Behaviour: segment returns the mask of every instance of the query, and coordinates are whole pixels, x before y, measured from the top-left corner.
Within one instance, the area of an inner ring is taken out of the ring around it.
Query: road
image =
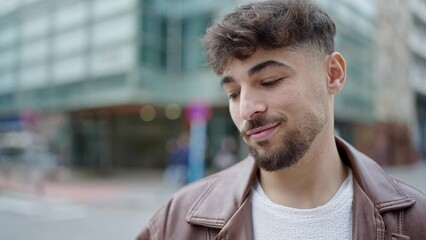
[[[137,176],[126,177],[120,176],[101,180],[97,179],[81,180],[64,183],[51,183],[46,186],[45,195],[39,196],[23,191],[0,191],[0,240],[22,240],[26,239],[47,240],[88,240],[101,239],[105,240],[128,239],[135,239],[137,235],[146,224],[148,220],[171,194],[162,192],[162,172],[142,173]]]
[[[145,221],[149,216],[151,212],[145,212],[146,209],[139,209],[134,207],[116,206],[112,207],[107,205],[103,206],[90,205],[86,205],[56,201],[49,201],[8,197],[3,196],[0,199],[1,210],[0,208],[0,239],[18,240],[29,239],[51,240],[55,239],[70,240],[117,239],[134,239],[141,228],[145,225]]]
[[[26,239],[47,240],[89,240],[100,239],[104,240],[129,239],[134,239],[157,209],[163,204],[170,195],[162,190],[162,172],[141,172],[143,173],[125,174],[103,179],[87,179],[47,185],[45,195],[39,196],[25,192],[8,191],[0,190],[0,240],[22,240]],[[393,176],[410,184],[426,193],[426,163],[420,163],[413,166],[385,168],[386,172]]]
[[[426,160],[423,160],[413,165],[406,166],[390,167],[385,167],[384,169],[387,173],[395,178],[407,183],[412,186],[426,194]]]

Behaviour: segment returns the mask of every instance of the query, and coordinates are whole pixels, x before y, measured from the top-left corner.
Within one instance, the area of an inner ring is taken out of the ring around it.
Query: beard
[[[286,132],[277,146],[266,148],[270,144],[270,140],[259,142],[254,146],[248,145],[251,155],[253,156],[258,167],[268,171],[275,171],[295,165],[305,154],[309,149],[317,135],[319,134],[325,125],[325,116],[319,117],[313,114],[305,114],[300,121],[296,121],[296,126]],[[284,116],[279,116],[271,117],[261,116],[261,117],[248,121],[242,132],[243,133],[251,129],[256,128],[271,123],[281,122],[280,126],[286,124],[289,120]]]

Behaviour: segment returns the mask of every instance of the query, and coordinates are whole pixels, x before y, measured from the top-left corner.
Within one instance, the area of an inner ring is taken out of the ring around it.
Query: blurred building
[[[410,9],[412,16],[410,30],[408,34],[408,46],[411,52],[410,69],[408,76],[411,88],[413,92],[415,101],[415,107],[416,125],[414,137],[417,151],[422,159],[426,159],[426,47],[424,43],[426,42],[426,0],[410,0]]]
[[[347,83],[341,95],[336,98],[336,127],[342,135],[363,151],[383,165],[408,164],[425,157],[426,144],[425,137],[425,85],[424,77],[419,73],[425,70],[425,47],[421,43],[426,41],[426,27],[425,23],[426,9],[426,1],[422,0],[401,1],[395,0],[354,1],[350,0],[331,1],[317,1],[330,12],[337,24],[336,48],[345,55],[348,65],[348,72]]]
[[[410,82],[410,72],[413,70],[411,62],[412,52],[408,43],[409,37],[412,30],[411,26],[413,17],[410,7],[410,1],[402,1],[394,0],[390,1],[378,0],[377,5],[376,39],[377,53],[377,62],[375,65],[375,100],[377,124],[370,131],[375,135],[365,141],[374,140],[370,151],[373,155],[382,156],[382,161],[387,161],[384,163],[399,164],[413,162],[417,159],[414,142],[414,135],[416,132],[416,112],[414,98],[415,91]]]
[[[227,100],[220,88],[219,81],[206,67],[199,39],[213,20],[223,15],[236,5],[248,1],[177,0],[0,0],[0,132],[30,130],[43,134],[53,149],[62,155],[64,164],[105,169],[113,167],[163,167],[167,158],[166,141],[189,129],[184,110],[190,102],[201,101],[209,103],[215,113],[208,126],[209,146],[206,159],[212,159],[222,137],[229,135],[238,135],[228,115]],[[421,43],[426,40],[425,1],[417,0],[410,5],[395,0],[385,8],[380,7],[383,1],[317,0],[321,5],[331,13],[337,24],[336,48],[344,54],[348,63],[348,80],[344,91],[336,99],[336,129],[340,134],[373,156],[378,156],[384,164],[411,162],[411,148],[425,149],[426,90],[423,75],[426,63],[425,49]],[[406,146],[398,151],[408,156],[390,159],[379,156],[389,155],[390,143],[384,140],[396,134],[396,141],[402,141]],[[421,130],[421,134],[413,135],[412,122]],[[390,133],[395,128],[402,129]]]
[[[163,166],[167,155],[165,144],[167,140],[188,129],[184,114],[186,103],[197,100],[207,101],[213,105],[224,100],[218,82],[204,67],[204,57],[198,40],[214,17],[216,1],[93,0],[0,0],[0,128],[1,132],[26,130],[40,132],[48,139],[52,146],[63,155],[65,164],[108,169],[113,166]],[[215,139],[234,129],[222,127],[229,123],[224,104],[219,104],[218,114],[211,122],[211,127],[222,126],[211,133]]]

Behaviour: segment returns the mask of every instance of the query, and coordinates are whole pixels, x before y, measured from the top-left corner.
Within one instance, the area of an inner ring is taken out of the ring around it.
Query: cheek
[[[268,101],[268,105],[270,109],[281,109],[286,110],[297,109],[299,106],[303,101],[304,95],[296,89],[291,91],[281,92],[273,96],[269,96]]]

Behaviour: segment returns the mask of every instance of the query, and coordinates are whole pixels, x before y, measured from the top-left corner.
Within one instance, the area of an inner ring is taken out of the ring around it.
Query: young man
[[[334,51],[335,24],[328,15],[309,0],[283,0],[278,1],[264,1],[242,6],[208,29],[203,41],[211,68],[221,77],[221,83],[229,99],[230,114],[243,139],[250,149],[250,156],[234,166],[186,187],[177,193],[151,220],[138,239],[239,239],[243,240],[290,239],[426,239],[426,197],[418,191],[386,175],[376,163],[333,134],[334,126],[333,97],[341,91],[346,80],[346,63],[341,54]]]

